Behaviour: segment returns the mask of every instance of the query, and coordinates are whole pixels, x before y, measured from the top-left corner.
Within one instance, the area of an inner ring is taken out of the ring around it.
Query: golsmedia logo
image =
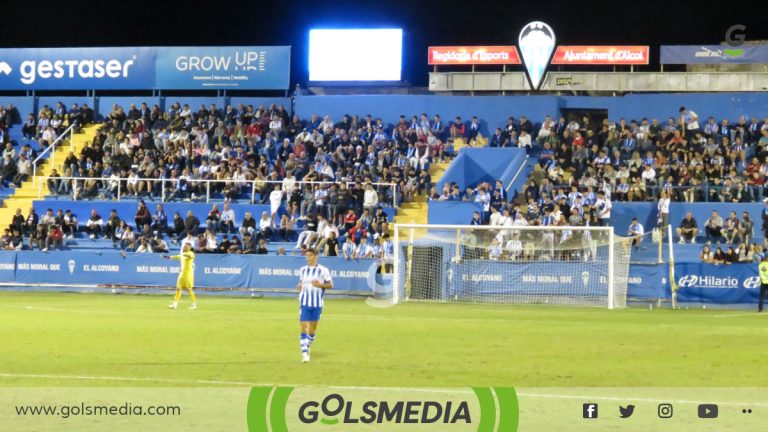
[[[443,423],[448,424],[459,423],[472,424],[470,411],[467,401],[462,401],[455,405],[450,401],[444,402],[415,400],[391,402],[368,400],[361,405],[362,415],[355,415],[356,409],[352,401],[345,401],[344,397],[334,392],[325,397],[321,402],[313,401],[306,402],[299,407],[298,417],[302,423],[311,424],[318,422],[327,425],[334,425],[339,423],[350,424],[360,423],[367,424],[375,423],[418,424]]]
[[[344,430],[381,431],[395,428],[402,431],[425,431],[452,428],[482,432],[515,432],[518,426],[519,414],[517,395],[513,387],[485,387],[445,389],[346,388],[342,392],[338,389],[278,387],[256,387],[251,390],[248,402],[247,417],[249,431],[268,431],[279,432],[321,430],[329,431]]]

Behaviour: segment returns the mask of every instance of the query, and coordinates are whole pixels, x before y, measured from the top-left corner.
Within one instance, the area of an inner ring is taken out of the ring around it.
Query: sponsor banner
[[[72,48],[0,49],[0,88],[11,90],[122,89],[145,89],[154,87],[155,61],[155,48],[147,47],[126,47],[124,48]]]
[[[768,44],[756,45],[749,45],[746,44],[735,47],[726,45],[662,45],[660,51],[660,64],[710,64],[745,63],[768,64]]]
[[[485,296],[511,295],[545,297],[549,296],[558,297],[596,297],[605,296],[607,292],[607,269],[587,271],[586,267],[578,263],[559,262],[521,263],[513,263],[502,261],[473,261],[471,266],[460,263],[450,263],[444,279],[447,298],[462,297],[475,298]]]
[[[428,65],[491,65],[520,64],[520,59],[516,46],[446,46],[442,47],[428,47]]]
[[[155,87],[163,89],[285,89],[289,88],[290,66],[290,47],[286,46],[261,47],[179,47],[157,48]]]
[[[646,65],[649,61],[649,46],[558,46],[556,50],[551,63],[555,65]]]
[[[245,89],[287,89],[289,85],[290,67],[290,47],[144,47],[0,49],[0,87],[7,90],[158,89],[197,89],[220,88]]]
[[[128,254],[124,256],[115,252],[94,253],[90,252],[0,252],[0,282],[28,284],[70,284],[119,288],[125,286],[174,287],[179,271],[178,261],[163,260],[160,254]],[[195,262],[195,286],[200,288],[235,289],[243,290],[254,289],[295,289],[299,270],[307,261],[301,256],[282,256],[197,254]],[[376,274],[378,263],[374,260],[357,260],[347,261],[341,258],[321,258],[319,262],[329,267],[334,283],[334,290],[358,292],[362,294],[372,293],[376,283],[388,283],[388,278],[370,278],[371,274]]]
[[[678,287],[677,296],[678,302],[690,302],[732,304],[756,303],[759,295],[760,283],[756,265],[748,264],[735,264],[727,266],[718,266],[710,264],[696,263],[689,264],[675,264],[675,273]]]
[[[250,431],[297,431],[336,430],[375,431],[386,430],[409,431],[496,431],[513,432],[517,430],[519,421],[519,409],[517,395],[513,387],[438,388],[365,388],[343,387],[329,388],[305,387],[257,387],[252,389],[248,402],[248,427]]]
[[[671,299],[671,290],[668,275],[669,265],[634,265],[630,264],[629,270],[628,287],[628,299]]]

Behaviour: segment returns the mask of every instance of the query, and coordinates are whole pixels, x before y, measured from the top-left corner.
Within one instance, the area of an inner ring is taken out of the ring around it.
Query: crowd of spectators
[[[304,217],[279,211],[281,207],[274,207],[272,214],[264,210],[258,219],[248,211],[237,216],[229,201],[225,201],[220,209],[218,203],[213,204],[205,219],[205,228],[191,210],[183,215],[178,212],[169,217],[161,203],[156,204],[153,212],[144,201],[139,201],[133,221],[121,219],[115,210],[104,216],[93,209],[84,222],[69,210],[54,210],[50,208],[41,216],[32,207],[26,216],[18,209],[0,242],[3,250],[56,250],[65,248],[65,240],[87,237],[91,240],[111,239],[113,247],[129,252],[144,253],[168,253],[169,243],[181,246],[189,242],[195,252],[202,253],[253,254],[268,254],[268,243],[276,240],[292,243],[297,236],[294,247],[289,249],[290,254],[303,253],[310,248],[315,248],[327,256],[342,256],[347,259],[368,258],[381,258],[393,254],[388,232],[389,225],[388,217],[381,207],[375,207],[373,214],[364,207],[359,217],[351,207],[338,224],[326,218],[323,213],[310,213]],[[278,255],[286,255],[285,245],[275,250]],[[298,232],[299,219],[304,221],[303,229]]]

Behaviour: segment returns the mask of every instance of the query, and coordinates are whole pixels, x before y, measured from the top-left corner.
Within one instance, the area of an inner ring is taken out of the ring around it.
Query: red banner
[[[521,64],[517,49],[515,46],[449,46],[445,47],[428,47],[428,65],[490,65]]]
[[[646,65],[649,61],[649,46],[558,46],[551,63],[555,65]]]

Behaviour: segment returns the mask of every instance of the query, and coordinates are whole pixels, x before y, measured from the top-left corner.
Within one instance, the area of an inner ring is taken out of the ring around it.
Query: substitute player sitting
[[[318,254],[317,249],[309,248],[306,253],[307,264],[300,269],[300,280],[296,287],[300,292],[299,298],[300,306],[300,346],[302,354],[302,361],[306,363],[310,361],[310,348],[315,339],[318,323],[323,309],[323,296],[326,289],[332,289],[333,285],[330,273],[327,267],[317,264]]]
[[[195,256],[191,243],[184,243],[182,247],[182,251],[179,255],[169,256],[163,256],[164,259],[170,259],[179,260],[181,264],[181,269],[178,277],[175,295],[173,303],[169,305],[169,309],[177,309],[178,303],[181,297],[183,288],[188,290],[191,302],[190,309],[196,309],[196,298],[193,290],[194,284],[194,262]]]

